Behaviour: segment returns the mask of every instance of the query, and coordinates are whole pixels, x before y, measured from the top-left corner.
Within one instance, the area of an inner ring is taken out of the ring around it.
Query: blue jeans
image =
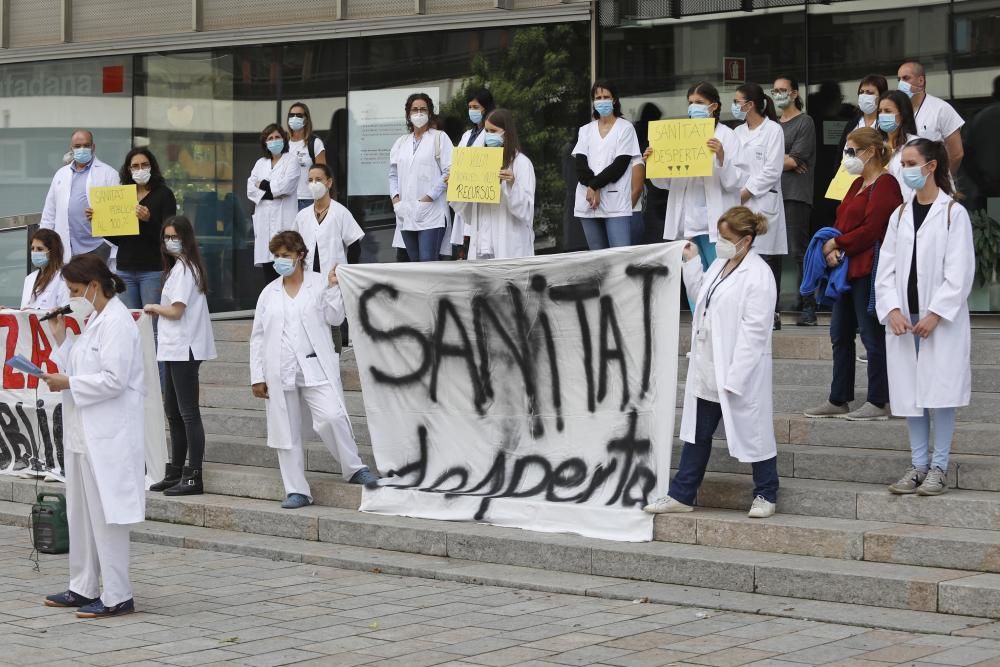
[[[444,237],[445,227],[416,231],[401,231],[406,250],[411,261],[435,261],[440,258],[442,241]]]
[[[710,236],[707,234],[702,234],[691,238],[690,242],[698,248],[699,252],[699,256],[704,270],[707,271],[708,267],[714,262],[717,257],[716,250],[716,245],[710,241]],[[693,314],[695,312],[697,295],[688,294],[687,296],[690,309]]]
[[[885,329],[868,310],[870,287],[870,276],[850,280],[851,291],[842,295],[833,305],[830,332],[833,355],[833,376],[829,400],[836,404],[843,404],[854,400],[856,350],[855,339],[858,329],[869,360],[867,364],[868,379],[867,401],[877,406],[885,406],[889,400],[885,345]]]
[[[162,271],[118,271],[117,275],[124,281],[126,289],[120,298],[129,309],[142,309],[145,304],[160,304]]]
[[[678,470],[669,485],[669,497],[686,505],[694,505],[699,487],[703,480],[712,451],[712,437],[722,418],[721,404],[699,398],[697,404],[695,443],[684,443]],[[761,496],[771,503],[776,503],[779,480],[777,468],[777,456],[770,459],[751,463],[754,483],[753,497]]]
[[[619,217],[603,218],[577,218],[581,223],[590,250],[598,250],[613,247],[620,247],[632,245],[632,225],[633,215]]]
[[[310,206],[315,202],[311,199],[297,199],[298,210],[300,211]]]
[[[906,418],[910,441],[912,465],[918,469],[926,472],[931,466],[947,472],[956,418],[956,408],[924,408],[922,416]],[[934,448],[932,460],[929,452],[931,425],[933,421]],[[919,356],[920,337],[914,336],[917,352]],[[919,316],[914,315],[910,318],[914,326],[919,320]]]
[[[630,227],[630,245],[638,245],[642,243],[644,231],[644,220],[642,211],[633,211]]]

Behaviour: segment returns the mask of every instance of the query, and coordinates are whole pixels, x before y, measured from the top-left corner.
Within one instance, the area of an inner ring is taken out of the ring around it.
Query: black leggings
[[[169,426],[171,438],[171,464],[182,467],[187,459],[192,468],[201,468],[205,450],[205,434],[199,407],[199,370],[201,361],[193,360],[193,353],[190,361],[165,361],[165,378],[164,407]]]

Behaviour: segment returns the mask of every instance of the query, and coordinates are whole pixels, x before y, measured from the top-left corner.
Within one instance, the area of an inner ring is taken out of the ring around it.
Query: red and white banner
[[[34,458],[57,479],[63,471],[63,418],[60,392],[50,392],[46,384],[38,378],[18,371],[4,364],[2,368],[2,386],[0,390],[0,474],[17,472]],[[162,401],[151,318],[140,311],[132,311],[142,339],[145,394],[144,432],[147,470],[158,476],[164,468],[167,456]],[[0,343],[3,347],[5,362],[19,353],[47,373],[63,372],[51,357],[56,347],[48,323],[39,321],[40,311],[2,310],[0,314]],[[80,323],[71,316],[66,316],[67,334],[72,336],[80,334]]]

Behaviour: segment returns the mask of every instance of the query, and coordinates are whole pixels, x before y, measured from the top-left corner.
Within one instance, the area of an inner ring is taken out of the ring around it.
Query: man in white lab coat
[[[47,194],[40,223],[41,227],[55,230],[62,238],[64,250],[64,262],[68,262],[73,256],[91,253],[98,255],[106,262],[112,257],[113,246],[102,237],[93,237],[91,223],[90,189],[94,187],[120,185],[118,171],[94,157],[96,148],[92,132],[81,128],[72,134],[70,144],[72,161],[57,171]]]

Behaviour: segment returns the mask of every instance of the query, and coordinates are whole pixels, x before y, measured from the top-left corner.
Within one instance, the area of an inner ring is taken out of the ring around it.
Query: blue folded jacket
[[[823,246],[829,239],[839,236],[840,232],[836,229],[831,227],[824,227],[815,234],[810,242],[805,254],[803,262],[803,277],[799,293],[804,296],[816,294],[817,302],[824,305],[830,305],[839,299],[841,295],[850,291],[850,285],[848,279],[848,260],[846,256],[836,267],[830,268],[823,253]]]

